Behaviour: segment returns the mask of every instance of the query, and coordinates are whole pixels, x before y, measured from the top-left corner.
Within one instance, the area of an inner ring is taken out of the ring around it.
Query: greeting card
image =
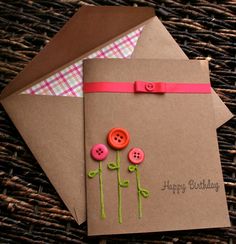
[[[99,235],[150,232],[222,227],[230,226],[216,135],[209,77],[208,65],[207,61],[142,60],[85,60],[84,65],[84,93],[86,165],[88,235]]]
[[[3,91],[1,95],[1,102],[30,149],[62,199],[78,223],[83,223],[86,219],[85,195],[84,152],[83,82],[83,74],[82,63],[83,59],[100,58],[158,58],[187,59],[187,57],[155,15],[154,9],[150,8],[118,7],[95,7],[83,6],[65,25],[45,47]],[[216,128],[226,122],[232,115],[218,96],[213,91],[212,96],[214,103]]]

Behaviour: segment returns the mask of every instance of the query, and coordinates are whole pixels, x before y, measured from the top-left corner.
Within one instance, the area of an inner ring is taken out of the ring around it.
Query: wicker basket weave
[[[4,88],[7,84],[38,52],[75,12],[82,5],[124,5],[147,6],[155,7],[156,13],[190,59],[206,59],[210,60],[211,80],[212,84],[218,94],[234,114],[236,110],[236,91],[235,87],[236,53],[235,47],[236,39],[236,4],[234,0],[222,1],[198,0],[194,1],[168,0],[155,1],[151,0],[119,0],[115,1],[109,0],[104,1],[88,0],[81,1],[75,0],[60,1],[40,0],[14,0],[0,1],[0,42],[1,46],[0,65],[0,91]],[[236,146],[235,118],[228,122],[218,130],[218,138],[230,217],[232,222],[232,227],[228,229],[221,229],[136,235],[112,236],[102,239],[88,238],[86,234],[86,224],[78,226],[64,205],[40,167],[32,155],[1,106],[0,115],[0,238],[0,243],[97,243],[100,239],[101,243],[182,243],[233,243],[236,238],[236,161],[235,157],[236,151]]]

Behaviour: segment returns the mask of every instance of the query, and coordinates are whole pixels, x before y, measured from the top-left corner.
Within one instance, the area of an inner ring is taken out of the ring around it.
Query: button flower
[[[107,147],[103,144],[97,144],[93,146],[90,152],[91,156],[94,160],[99,162],[99,168],[95,170],[89,171],[88,176],[89,178],[93,178],[97,175],[99,175],[100,197],[101,214],[101,218],[104,219],[106,218],[105,210],[104,197],[103,188],[102,169],[102,161],[107,158],[109,152]]]
[[[128,154],[128,158],[131,163],[134,164],[139,164],[143,162],[144,160],[144,153],[142,149],[138,148],[134,148],[130,150]]]
[[[107,158],[109,152],[107,147],[103,144],[97,144],[93,146],[91,150],[91,155],[93,159],[97,161],[101,161],[105,159],[106,159],[106,156]]]
[[[113,129],[109,131],[107,139],[108,141],[108,143],[112,148],[120,150],[121,149],[123,149],[128,146],[130,139],[129,133],[124,129],[122,128],[113,128]]]
[[[136,177],[138,201],[138,214],[139,218],[142,218],[142,197],[144,198],[148,198],[149,196],[149,192],[148,190],[141,187],[140,177],[140,173],[138,167],[138,165],[144,161],[144,157],[145,157],[143,150],[139,148],[133,148],[129,151],[128,156],[128,160],[133,164],[129,166],[128,169],[131,172],[135,172]]]
[[[121,188],[124,188],[129,186],[129,181],[127,180],[121,180],[120,165],[121,162],[120,157],[120,152],[119,150],[123,149],[128,146],[130,139],[129,133],[124,129],[122,128],[114,128],[109,131],[109,132],[107,136],[107,140],[109,145],[114,149],[116,149],[116,161],[114,162],[108,163],[108,169],[117,171],[118,199],[118,220],[121,225],[122,221],[122,199]]]

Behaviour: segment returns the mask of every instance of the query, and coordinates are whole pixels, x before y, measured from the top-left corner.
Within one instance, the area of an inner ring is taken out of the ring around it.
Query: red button
[[[91,154],[92,158],[96,160],[97,161],[101,161],[105,159],[108,155],[109,152],[107,147],[103,144],[97,144],[93,146],[91,150]]]
[[[145,155],[144,154],[143,150],[139,148],[134,148],[130,150],[128,154],[128,158],[131,163],[135,164],[139,164],[143,162],[144,160]]]
[[[145,87],[147,91],[153,91],[154,89],[154,84],[150,82],[149,82],[145,84]]]
[[[122,149],[126,147],[129,144],[130,138],[129,134],[125,129],[121,128],[113,128],[113,129],[109,131],[107,139],[110,146],[115,149]]]

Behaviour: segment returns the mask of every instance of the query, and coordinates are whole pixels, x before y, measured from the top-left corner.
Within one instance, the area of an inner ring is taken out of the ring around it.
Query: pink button
[[[91,154],[92,158],[96,160],[97,161],[101,161],[105,159],[108,155],[109,152],[107,147],[103,144],[97,144],[93,146],[91,150]]]
[[[144,154],[143,150],[139,148],[132,148],[129,152],[128,154],[128,158],[131,163],[135,164],[139,164],[143,162],[144,160],[145,155]]]
[[[149,82],[145,84],[145,87],[147,91],[153,91],[154,89],[154,84],[151,82]]]

